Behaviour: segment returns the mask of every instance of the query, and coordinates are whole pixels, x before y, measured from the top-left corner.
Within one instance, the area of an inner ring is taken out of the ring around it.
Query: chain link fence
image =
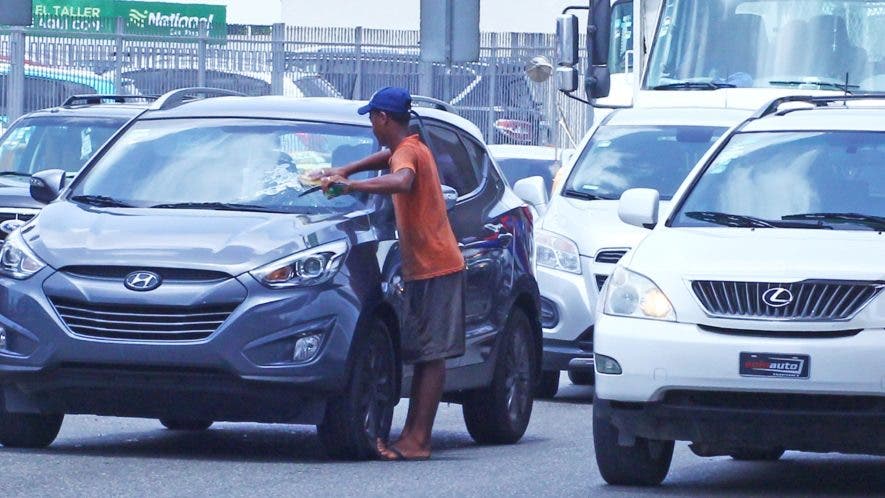
[[[481,129],[489,143],[516,143],[573,147],[590,125],[592,116],[590,108],[557,92],[554,77],[539,83],[527,77],[525,67],[536,56],[555,62],[555,40],[552,34],[520,33],[482,33],[480,61],[450,65],[421,62],[418,31],[353,28],[320,28],[277,25],[270,27],[230,26],[226,39],[213,39],[201,28],[202,36],[191,38],[157,37],[127,33],[122,19],[117,19],[115,26],[105,26],[107,34],[50,31],[31,28],[0,28],[0,126],[29,111],[61,104],[69,95],[87,93],[152,95],[187,86],[209,86],[239,91],[248,95],[274,95],[368,99],[377,88],[390,85],[403,86],[412,92],[446,101]]]

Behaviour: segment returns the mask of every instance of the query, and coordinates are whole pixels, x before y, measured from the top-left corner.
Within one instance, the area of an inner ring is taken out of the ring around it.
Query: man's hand
[[[353,181],[350,180],[340,175],[333,175],[331,176],[323,176],[321,179],[321,183],[323,192],[327,192],[332,185],[337,183],[343,185],[343,194],[347,194],[352,192]]]
[[[338,176],[346,178],[348,176],[344,168],[330,167],[332,168],[323,168],[317,169],[310,171],[305,175],[308,180],[315,181],[320,181],[324,177]]]

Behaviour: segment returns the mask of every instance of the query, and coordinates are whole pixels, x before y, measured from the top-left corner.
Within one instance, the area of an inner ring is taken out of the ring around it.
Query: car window
[[[470,156],[462,142],[454,131],[439,126],[429,125],[427,130],[438,169],[441,183],[455,189],[459,195],[465,195],[475,190],[479,184],[479,179]]]
[[[274,120],[219,118],[197,120],[185,119],[148,120],[137,123],[125,133],[73,188],[72,195],[107,196],[137,207],[167,206],[171,204],[216,203],[247,205],[269,211],[314,214],[352,211],[364,207],[365,196],[349,195],[328,199],[319,191],[302,195],[308,188],[299,179],[308,171],[350,161],[379,149],[370,127]]]
[[[125,122],[121,119],[65,118],[64,117],[27,119],[17,124],[0,142],[0,172],[15,172],[25,174],[31,174],[48,169],[62,169],[68,172],[77,172],[94,154]]]
[[[658,190],[662,199],[670,199],[684,179],[701,157],[727,128],[721,127],[685,126],[606,126],[600,128],[588,143],[574,167],[565,187],[565,194],[607,199],[618,199],[625,190],[632,188],[650,188]]]
[[[821,224],[834,229],[884,229],[885,220],[885,132],[770,132],[737,134],[707,167],[686,197],[675,218],[673,226],[786,226],[790,228],[801,228],[803,223]]]
[[[474,174],[480,184],[485,177],[492,173],[492,168],[490,168],[490,158],[485,148],[483,147],[473,139],[461,134],[461,138],[470,158]]]

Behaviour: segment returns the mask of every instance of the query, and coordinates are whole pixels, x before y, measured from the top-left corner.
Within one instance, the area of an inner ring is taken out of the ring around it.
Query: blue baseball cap
[[[368,103],[358,109],[358,114],[364,115],[373,110],[385,111],[395,113],[406,113],[410,111],[411,107],[411,96],[408,90],[400,87],[386,87],[379,90],[373,95]]]

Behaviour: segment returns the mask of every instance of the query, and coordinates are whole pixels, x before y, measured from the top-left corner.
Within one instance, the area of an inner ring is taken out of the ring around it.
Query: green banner
[[[115,33],[117,17],[124,18],[125,33],[181,37],[198,37],[200,22],[206,22],[209,36],[215,38],[226,38],[227,31],[226,20],[226,6],[216,5],[119,0],[34,0],[34,27],[53,30],[107,33]]]

